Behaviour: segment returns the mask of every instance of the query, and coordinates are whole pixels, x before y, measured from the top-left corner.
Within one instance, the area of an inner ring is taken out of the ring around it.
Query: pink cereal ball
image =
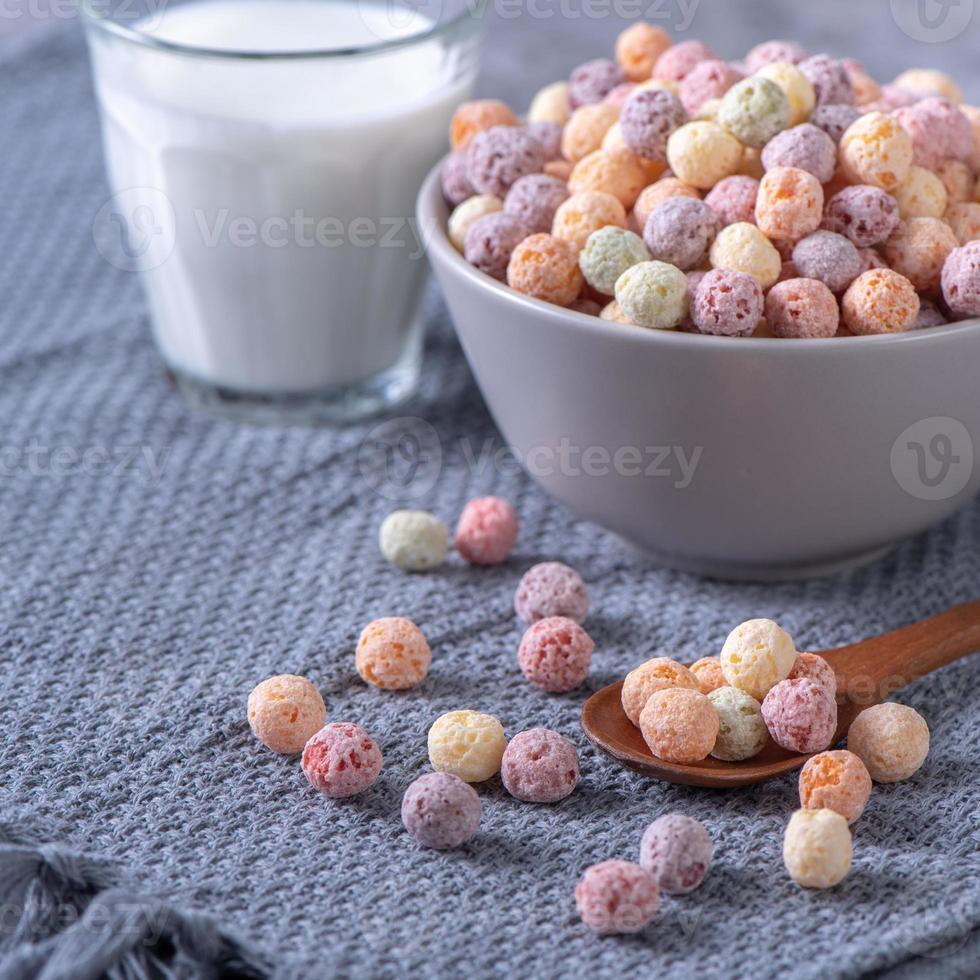
[[[974,241],[952,251],[947,259],[942,271],[942,290],[944,298],[952,314],[961,319],[980,316],[980,241]]]
[[[769,238],[795,241],[820,228],[824,204],[823,188],[815,176],[801,169],[792,167],[775,167],[767,172],[761,180],[756,209],[756,222],[760,230]]]
[[[886,241],[898,225],[900,218],[900,210],[896,199],[882,189],[868,185],[856,185],[842,189],[827,202],[822,225],[823,229],[847,236],[858,248],[873,246]]]
[[[327,711],[319,691],[307,678],[295,675],[285,674],[269,677],[254,688],[247,701],[247,715],[250,727],[256,738],[273,751],[285,754],[300,752],[309,738],[324,725]]]
[[[862,272],[862,260],[855,246],[848,238],[833,232],[819,230],[798,242],[793,249],[792,260],[801,277],[821,281],[834,293],[842,293]]]
[[[573,619],[562,616],[553,616],[539,620],[531,625],[522,638],[518,654],[518,663],[527,680],[532,684],[548,692],[563,693],[580,686],[586,680],[595,643],[585,630]]]
[[[508,744],[501,761],[501,778],[506,791],[523,802],[536,803],[554,803],[570,795],[576,787],[580,774],[577,753],[572,743],[558,732],[540,727],[521,732],[513,737]]]
[[[506,281],[507,268],[513,251],[531,232],[518,217],[501,211],[488,214],[474,221],[466,232],[463,251],[466,261],[487,275],[500,281]]]
[[[667,143],[671,134],[687,122],[687,113],[677,96],[665,89],[650,88],[634,90],[624,104],[618,120],[625,145],[636,154],[646,159],[666,162]]]
[[[711,656],[699,659],[689,668],[697,679],[701,693],[706,695],[719,688],[726,686],[728,683],[724,676],[721,665],[720,658]]]
[[[552,617],[565,617],[580,623],[586,618],[589,602],[585,584],[577,572],[565,564],[557,562],[538,563],[527,571],[519,584],[515,597],[515,609],[519,617],[529,624]]]
[[[819,54],[801,61],[798,67],[814,87],[817,105],[828,104],[838,104],[853,105],[855,98],[854,86],[844,64],[825,54]]]
[[[647,827],[641,839],[639,864],[655,877],[661,892],[673,895],[688,894],[697,888],[703,881],[711,862],[713,851],[712,839],[706,827],[695,819],[680,813],[669,813],[658,818]]]
[[[444,164],[440,174],[440,180],[444,198],[450,206],[455,207],[476,193],[467,176],[467,156],[465,152],[460,151],[451,154]]]
[[[836,167],[836,148],[834,142],[828,134],[816,126],[808,122],[776,134],[762,150],[761,161],[767,171],[777,167],[794,167],[811,173],[823,185],[833,178]]]
[[[639,716],[639,726],[645,742],[653,755],[667,762],[689,764],[704,760],[714,747],[719,727],[718,715],[709,699],[698,690],[676,687],[657,690],[649,698]]]
[[[621,111],[626,101],[636,88],[636,82],[627,81],[619,84],[608,93],[602,101],[614,107]]]
[[[925,293],[938,293],[941,287],[942,270],[950,254],[959,247],[959,243],[950,226],[940,219],[924,217],[901,221],[885,246],[884,256],[890,267],[908,279],[918,291]]]
[[[701,263],[719,229],[719,220],[717,215],[706,202],[686,197],[674,197],[663,202],[649,215],[643,230],[643,239],[653,259],[671,264],[683,271],[689,271]]]
[[[431,651],[423,633],[415,623],[404,617],[385,617],[371,622],[362,631],[355,651],[355,664],[358,674],[364,681],[384,690],[404,690],[418,685],[426,678],[431,661]]]
[[[474,565],[492,565],[502,563],[511,552],[518,534],[518,517],[509,502],[499,497],[484,497],[469,501],[463,510],[456,528],[455,541],[456,548],[465,560]]]
[[[805,809],[828,809],[837,812],[851,824],[861,816],[869,800],[872,789],[872,781],[867,768],[858,756],[847,750],[823,751],[810,758],[804,766],[799,777],[799,790],[801,806]]]
[[[640,931],[656,916],[660,906],[660,896],[655,877],[639,865],[621,860],[608,860],[589,867],[575,889],[576,904],[580,916],[585,925],[600,935],[630,934]]]
[[[793,680],[787,679],[779,682],[769,691],[762,703],[762,715],[771,736],[778,745],[790,751],[804,753],[818,752],[827,748],[833,740],[837,723],[837,710],[836,703],[822,686],[809,678],[800,678]]]
[[[688,114],[694,116],[708,100],[721,98],[743,75],[724,61],[713,59],[709,59],[697,63],[684,77],[680,84],[679,97]]]
[[[573,70],[569,78],[569,102],[573,110],[583,105],[601,102],[610,92],[625,81],[622,70],[615,62],[600,58],[584,63]]]
[[[914,163],[926,169],[937,170],[944,160],[950,158],[966,162],[971,162],[976,146],[976,138],[970,121],[955,103],[941,97],[928,97],[908,106],[897,108],[892,114],[912,139],[914,151]]]
[[[792,669],[787,678],[791,680],[802,678],[810,679],[820,685],[832,699],[836,699],[837,689],[837,679],[834,670],[826,660],[818,655],[811,653],[799,653]]]
[[[546,161],[550,162],[561,159],[561,142],[563,131],[563,124],[550,120],[540,120],[526,124],[526,129],[541,145],[544,151]]]
[[[479,795],[470,785],[454,774],[442,772],[432,772],[420,776],[408,787],[403,796],[401,808],[402,822],[409,834],[422,846],[439,850],[454,849],[469,841],[476,834],[482,815],[482,806]]]
[[[693,322],[699,333],[733,337],[750,335],[756,328],[764,314],[764,301],[762,288],[758,280],[751,274],[720,268],[709,271],[698,286],[691,312]]]
[[[512,184],[522,176],[542,171],[547,160],[544,147],[527,129],[514,126],[496,126],[477,134],[467,148],[467,176],[472,187],[480,194],[491,194],[502,199]]]
[[[906,277],[891,269],[876,269],[862,274],[850,286],[844,296],[841,305],[844,326],[852,333],[859,335],[901,332],[911,329],[917,318],[920,307],[920,300],[914,286]]]
[[[810,123],[824,131],[831,139],[835,145],[839,143],[845,132],[862,114],[859,110],[850,105],[838,104],[824,104],[816,107],[810,118]]]
[[[779,62],[797,65],[808,57],[806,51],[796,42],[784,40],[770,40],[757,45],[749,52],[746,58],[746,65],[750,73],[754,74],[766,65]]]
[[[544,174],[531,174],[520,178],[510,187],[504,199],[503,211],[514,216],[528,229],[528,233],[550,232],[557,209],[570,195],[566,183],[554,177]]]
[[[719,217],[723,226],[739,223],[755,224],[755,211],[759,189],[759,181],[747,176],[736,175],[724,178],[706,195],[705,201]]]
[[[717,56],[709,47],[697,40],[689,40],[674,45],[663,53],[656,62],[653,73],[653,78],[660,81],[668,81],[681,82],[688,73],[700,62],[708,60],[715,60]]]
[[[377,744],[363,728],[355,724],[337,722],[326,725],[309,739],[303,751],[302,768],[310,784],[319,791],[332,798],[350,797],[366,790],[375,782],[381,770],[383,762],[382,754]]]
[[[834,337],[838,331],[840,316],[839,306],[833,292],[823,283],[813,279],[790,278],[774,286],[766,297],[765,314],[769,329],[775,337],[795,339]]]

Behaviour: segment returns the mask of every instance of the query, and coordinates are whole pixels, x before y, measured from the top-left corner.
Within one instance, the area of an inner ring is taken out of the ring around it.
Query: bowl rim
[[[432,169],[421,186],[416,203],[417,217],[427,251],[437,253],[440,259],[482,291],[491,294],[496,298],[538,316],[544,315],[570,329],[607,339],[612,335],[635,342],[670,347],[730,348],[735,341],[742,350],[745,344],[766,357],[775,350],[784,355],[802,351],[812,352],[815,346],[824,351],[839,351],[842,345],[862,344],[862,348],[904,345],[931,344],[950,336],[962,334],[971,327],[980,327],[980,317],[935,327],[898,333],[826,338],[803,338],[729,337],[694,334],[681,331],[637,328],[621,331],[611,331],[608,323],[595,316],[567,309],[520,293],[470,265],[449,241],[446,227],[449,210],[443,198],[440,178],[441,170],[451,154],[447,154]]]

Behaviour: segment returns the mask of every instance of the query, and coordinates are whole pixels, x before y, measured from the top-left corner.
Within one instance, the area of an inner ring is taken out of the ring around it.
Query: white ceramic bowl
[[[980,467],[973,449],[980,436],[980,320],[900,335],[821,340],[727,339],[630,327],[572,312],[520,295],[469,266],[446,237],[447,209],[440,193],[437,167],[420,191],[417,214],[427,237],[429,256],[469,363],[501,432],[533,478],[549,493],[581,515],[617,533],[669,567],[728,578],[773,579],[811,576],[870,560],[900,540],[920,532],[965,506],[980,489]]]

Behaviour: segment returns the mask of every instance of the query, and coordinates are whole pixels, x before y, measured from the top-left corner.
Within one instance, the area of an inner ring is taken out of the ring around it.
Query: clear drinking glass
[[[95,221],[96,245],[111,263],[142,275],[157,346],[184,393],[197,405],[245,420],[308,423],[351,420],[390,408],[412,393],[419,378],[422,337],[418,300],[427,267],[413,203],[423,177],[445,151],[447,127],[454,108],[468,96],[477,69],[481,18],[469,0],[440,1],[432,16],[391,0],[130,0],[111,14],[95,0],[85,0],[87,32],[102,121],[104,148],[113,195]]]

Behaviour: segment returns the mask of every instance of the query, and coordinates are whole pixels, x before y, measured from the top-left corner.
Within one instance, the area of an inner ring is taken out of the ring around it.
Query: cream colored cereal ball
[[[852,840],[847,821],[844,816],[829,809],[800,809],[793,814],[786,828],[783,849],[784,863],[794,881],[803,887],[823,889],[833,887],[845,877],[850,869],[852,858]]]
[[[719,233],[711,247],[710,261],[713,268],[728,269],[753,275],[760,283],[763,289],[769,289],[778,281],[782,268],[782,260],[778,251],[764,234],[755,225],[744,222],[739,222],[728,226]]]
[[[481,782],[490,778],[499,771],[503,754],[507,744],[503,726],[494,716],[471,710],[458,710],[441,715],[430,728],[427,742],[430,761],[435,770],[452,774],[469,783]]]
[[[635,725],[639,725],[639,717],[651,695],[657,691],[673,687],[677,687],[700,691],[700,685],[697,677],[686,667],[670,658],[658,657],[645,662],[633,670],[626,676],[621,692],[621,701],[624,711],[631,722]]]
[[[571,115],[571,109],[569,99],[569,86],[567,81],[556,81],[540,89],[533,98],[527,114],[527,123],[544,122],[552,122],[564,125],[569,119]]]
[[[385,558],[399,568],[409,571],[426,571],[439,567],[446,558],[450,534],[447,526],[432,514],[423,511],[401,510],[390,513],[382,523],[379,534],[380,548]]]
[[[786,62],[775,62],[764,66],[756,73],[760,77],[766,78],[778,85],[786,96],[790,106],[790,126],[795,126],[808,121],[815,107],[816,97],[813,85],[798,67]]]
[[[899,205],[901,218],[906,219],[918,217],[942,218],[948,206],[948,194],[945,185],[938,175],[929,170],[916,166],[912,166],[905,181],[892,193]]]
[[[848,128],[842,137],[839,152],[839,158],[843,175],[849,182],[857,184],[869,184],[892,192],[906,180],[913,163],[914,149],[911,137],[894,118],[884,113],[872,112],[861,117]]]
[[[723,672],[729,684],[747,693],[760,702],[774,685],[786,678],[794,667],[797,655],[793,639],[774,621],[766,619],[754,619],[742,623],[731,632],[725,643],[720,656]]]
[[[600,149],[607,131],[617,122],[619,113],[615,107],[605,102],[582,105],[573,112],[562,133],[561,146],[562,155],[572,163],[576,163],[596,150]]]
[[[672,265],[657,261],[647,261],[633,266],[621,275],[615,285],[615,297],[621,309],[634,324],[655,329],[672,329],[680,325],[686,318],[689,307],[689,296],[687,278],[684,273]]]
[[[769,736],[765,722],[762,716],[760,703],[747,693],[731,686],[724,686],[709,692],[707,696],[719,718],[719,729],[711,756],[724,761],[742,761],[756,756],[767,743]]]
[[[326,709],[322,698],[316,687],[305,677],[287,674],[270,677],[258,684],[249,695],[247,703],[247,717],[252,732],[260,741],[275,752],[289,754],[300,752],[308,740],[325,725]]]
[[[963,102],[963,93],[959,86],[950,75],[940,70],[920,68],[913,68],[907,70],[898,76],[892,84],[896,86],[910,91],[927,95],[937,94],[958,104]]]
[[[421,629],[412,621],[403,617],[384,617],[371,622],[362,631],[355,650],[355,666],[359,675],[364,681],[384,690],[405,690],[417,686],[426,678],[431,662],[431,650]]]
[[[626,227],[626,210],[620,201],[612,195],[604,192],[589,191],[573,194],[556,209],[552,227],[552,235],[568,242],[577,250],[584,248],[588,238],[593,232],[608,225]]]
[[[930,736],[928,725],[923,717],[912,708],[901,704],[889,702],[868,708],[861,712],[850,726],[847,743],[848,749],[863,761],[874,781],[884,783],[897,782],[908,778],[920,768],[928,755]]]
[[[722,179],[735,173],[741,164],[743,150],[741,142],[716,123],[709,121],[695,121],[680,127],[672,133],[668,141],[667,156],[672,171],[677,178],[701,190],[709,190]]]
[[[615,56],[626,78],[631,81],[638,82],[650,79],[657,60],[673,43],[669,34],[661,28],[642,21],[638,21],[620,33],[615,44]]]
[[[479,218],[489,214],[501,211],[504,203],[497,197],[493,195],[475,195],[464,201],[453,210],[448,222],[448,234],[451,242],[458,251],[463,252],[465,236],[471,225]]]

